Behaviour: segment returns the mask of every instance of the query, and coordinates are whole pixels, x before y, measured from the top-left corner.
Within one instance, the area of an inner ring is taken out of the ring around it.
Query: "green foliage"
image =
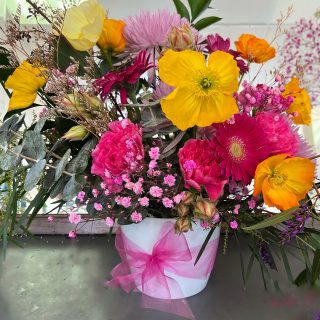
[[[201,30],[221,20],[221,18],[215,16],[211,16],[203,18],[195,22],[196,19],[199,18],[202,13],[206,10],[210,8],[210,3],[211,5],[212,0],[188,0],[188,3],[189,9],[187,8],[181,0],[173,0],[175,6],[177,11],[180,15],[182,17],[184,17],[189,21],[193,23],[193,27],[197,29],[197,30]]]

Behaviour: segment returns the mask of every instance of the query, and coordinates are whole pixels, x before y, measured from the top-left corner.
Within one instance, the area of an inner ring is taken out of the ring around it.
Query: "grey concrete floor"
[[[105,236],[81,236],[75,240],[70,240],[62,236],[47,236],[36,239],[28,238],[19,239],[25,244],[24,250],[14,246],[10,246],[5,262],[0,264],[0,320],[137,320],[182,320],[180,317],[153,310],[140,308],[140,294],[136,293],[127,294],[118,289],[105,289],[104,283],[113,267],[120,261],[113,244],[113,239],[109,244]],[[279,276],[283,292],[265,291],[262,283],[258,266],[254,266],[252,275],[248,288],[244,291],[242,283],[239,256],[236,247],[231,240],[226,256],[221,253],[222,241],[215,267],[206,289],[197,295],[188,299],[189,304],[198,320],[271,320],[317,320],[320,313],[320,292],[305,289],[298,290],[286,282],[284,271],[280,272]],[[297,272],[300,266],[295,265]]]

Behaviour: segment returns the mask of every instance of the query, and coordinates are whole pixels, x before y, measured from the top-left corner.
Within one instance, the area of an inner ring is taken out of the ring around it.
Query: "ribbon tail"
[[[186,299],[164,299],[154,298],[144,294],[142,294],[141,305],[142,308],[152,309],[168,313],[177,315],[184,318],[192,320],[196,320],[196,319]]]

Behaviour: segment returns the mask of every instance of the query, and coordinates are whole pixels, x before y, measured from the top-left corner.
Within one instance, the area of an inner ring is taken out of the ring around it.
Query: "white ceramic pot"
[[[170,287],[170,282],[168,283],[171,294],[171,299],[178,299],[192,296],[203,290],[206,286],[210,276],[211,268],[210,266],[213,266],[217,252],[218,245],[220,234],[220,227],[216,227],[214,232],[210,239],[205,252],[206,257],[202,263],[202,270],[201,275],[197,276],[198,268],[193,265],[197,255],[209,231],[203,229],[200,225],[200,220],[192,224],[193,230],[183,234],[185,237],[189,248],[196,248],[196,250],[192,250],[192,258],[190,261],[183,263],[183,269],[187,268],[192,272],[192,277],[185,277],[179,276],[167,270],[164,270],[165,275],[175,280],[174,282],[174,286],[179,286],[179,290],[173,287]],[[142,249],[145,253],[152,254],[154,246],[161,237],[160,233],[164,224],[170,221],[173,227],[176,220],[170,219],[146,218],[141,223],[121,226],[124,236],[137,246]],[[156,298],[164,298],[156,291],[151,294],[144,292],[146,294]],[[203,267],[208,271],[204,277],[203,273]],[[208,261],[207,266],[203,266],[203,262],[205,262]],[[180,237],[181,235],[175,234],[174,237]],[[141,286],[138,286],[138,290],[142,291]],[[200,264],[201,257],[199,261]]]

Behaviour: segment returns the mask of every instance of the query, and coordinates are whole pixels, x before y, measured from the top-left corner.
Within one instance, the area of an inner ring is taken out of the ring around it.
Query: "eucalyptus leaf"
[[[30,168],[25,179],[24,184],[24,190],[26,191],[30,191],[36,186],[39,181],[44,169],[46,165],[46,161],[45,159],[41,159]]]
[[[24,121],[24,115],[20,117],[16,116],[13,116],[4,122],[2,126],[0,128],[0,135],[4,136],[6,139],[8,143],[15,134],[13,133],[16,132],[20,129]]]
[[[162,154],[165,154],[175,147],[176,147],[176,146],[182,139],[186,132],[187,131],[181,131],[173,140],[167,147],[166,146],[162,152]]]
[[[50,198],[54,199],[55,198],[62,193],[69,178],[67,176],[63,175],[56,183],[54,187],[51,191],[50,196]],[[53,185],[54,181],[52,178],[52,183]],[[48,184],[49,186],[49,182],[48,180]]]
[[[276,213],[272,216],[268,218],[261,222],[249,227],[243,227],[241,228],[245,231],[251,231],[260,229],[276,225],[288,220],[292,219],[294,216],[291,214],[299,207],[295,207],[290,209],[289,209],[280,213]]]
[[[1,158],[6,154],[8,147],[7,141],[5,137],[6,136],[0,135],[0,156]]]
[[[67,167],[67,171],[71,173],[75,173],[77,174],[81,173],[87,168],[91,154],[91,153],[94,148],[96,144],[96,139],[92,139],[85,143],[85,144],[81,149],[76,157],[71,161]]]
[[[22,152],[22,154],[33,159],[37,160],[42,159],[45,157],[46,153],[46,146],[44,141],[40,133],[32,131],[27,131],[25,135],[24,142],[24,146]]]
[[[71,154],[71,149],[68,149],[66,153],[64,154],[62,158],[58,163],[56,166],[55,177],[55,181],[57,181],[61,176],[68,162],[69,158]]]
[[[72,200],[83,188],[85,183],[85,180],[83,176],[72,176],[64,187],[62,195],[63,195],[63,200],[66,201]]]
[[[19,156],[21,153],[23,147],[22,145],[18,145],[11,149],[11,153],[10,151],[6,153],[3,157],[0,162],[0,168],[5,171],[11,170],[12,169],[18,165],[21,161],[21,157]]]
[[[34,132],[41,133],[42,130],[47,120],[46,118],[40,118],[37,122],[34,129]]]

